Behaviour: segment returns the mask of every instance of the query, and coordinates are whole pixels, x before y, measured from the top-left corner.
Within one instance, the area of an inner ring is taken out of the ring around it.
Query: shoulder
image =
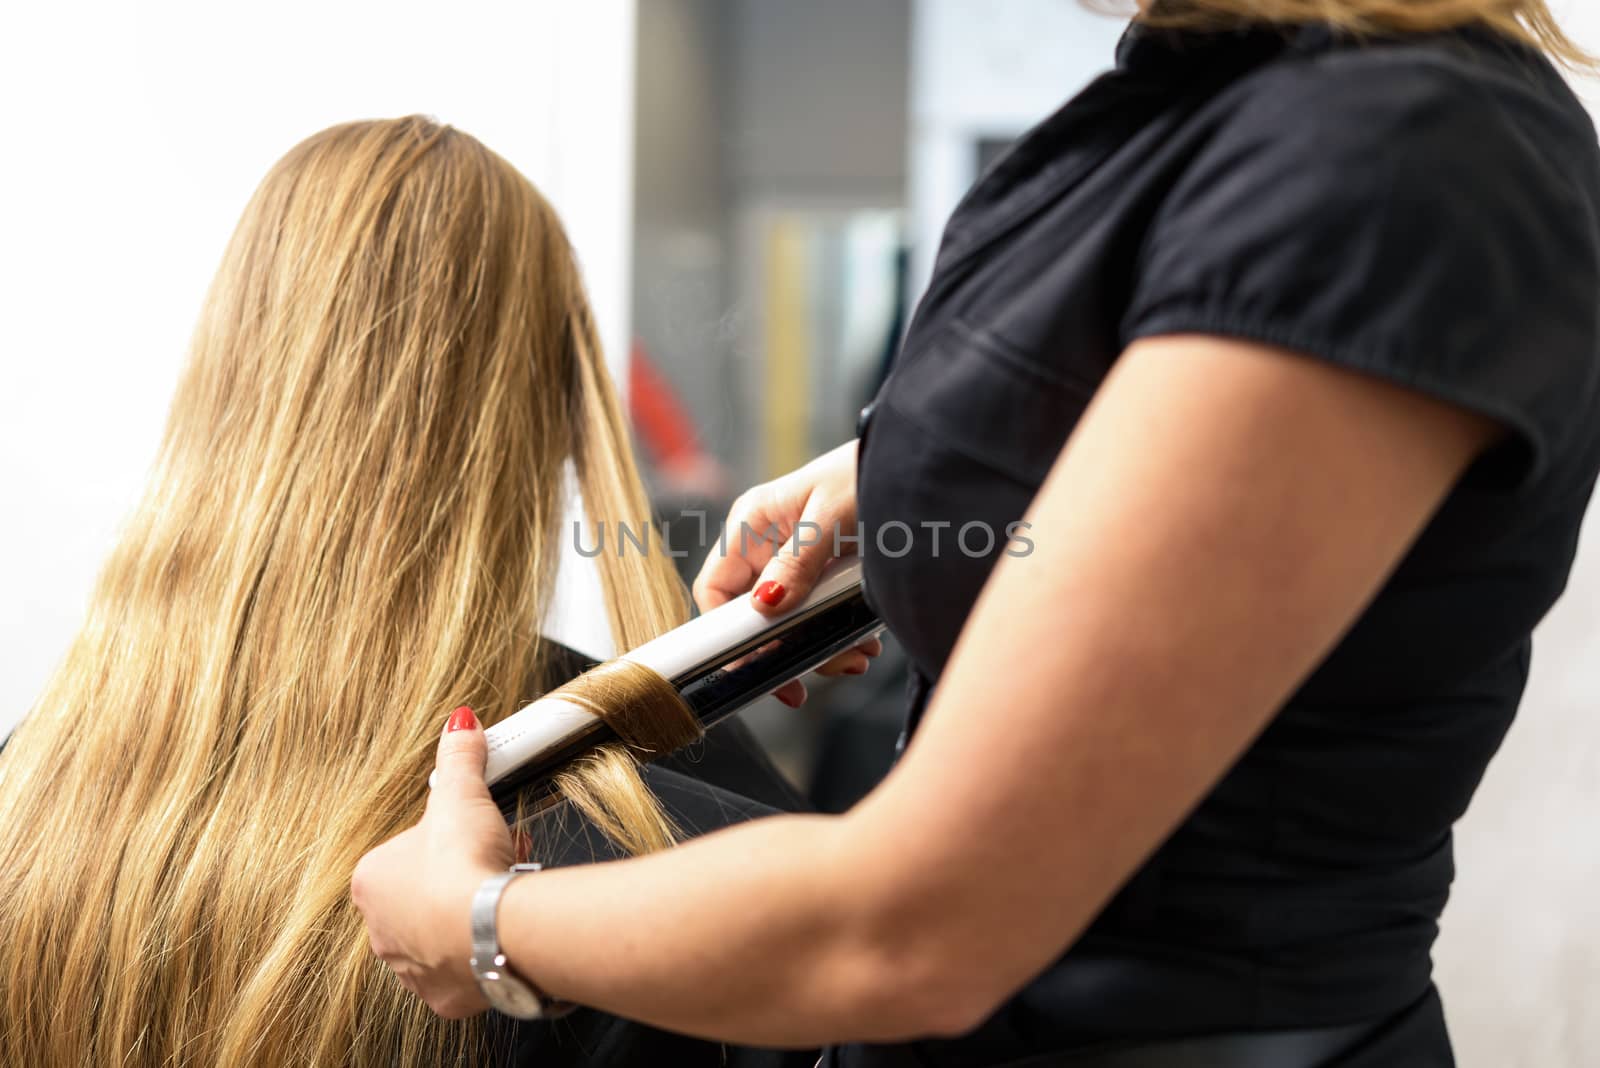
[[[1588,115],[1551,66],[1528,49],[1475,32],[1355,45],[1297,46],[1238,80],[1211,102],[1210,126],[1159,205],[1141,249],[1136,292],[1123,325],[1124,339],[1188,330],[1249,336],[1396,381],[1497,418],[1521,432],[1536,471],[1569,449],[1599,388],[1595,294],[1600,288],[1600,153]]]
[[[1284,255],[1342,250],[1350,257],[1337,267],[1385,273],[1448,269],[1442,250],[1466,253],[1458,264],[1549,278],[1559,273],[1600,284],[1600,147],[1587,112],[1550,63],[1529,49],[1485,32],[1460,32],[1377,42],[1298,44],[1237,81],[1210,103],[1209,128],[1169,190],[1155,222],[1218,245],[1218,253],[1248,254],[1266,245]]]
[[[1600,183],[1600,147],[1588,112],[1551,62],[1531,49],[1482,29],[1366,42],[1338,41],[1322,31],[1303,31],[1296,45],[1237,83],[1218,100],[1217,138],[1279,145],[1282,151],[1304,150],[1309,161],[1388,163],[1387,170],[1400,163],[1452,164],[1518,162],[1536,166],[1549,185],[1565,187],[1591,201]]]

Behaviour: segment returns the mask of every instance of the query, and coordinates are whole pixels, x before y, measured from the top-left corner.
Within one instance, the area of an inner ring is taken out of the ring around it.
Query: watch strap
[[[566,1014],[577,1007],[572,1003],[551,998],[511,967],[500,946],[497,925],[498,906],[506,887],[519,876],[542,870],[538,863],[519,863],[484,880],[475,892],[471,906],[472,970],[480,988],[496,1010],[524,1018],[552,1018]],[[534,1016],[510,1011],[507,999],[497,997],[499,984],[515,984],[530,995],[538,1010]]]

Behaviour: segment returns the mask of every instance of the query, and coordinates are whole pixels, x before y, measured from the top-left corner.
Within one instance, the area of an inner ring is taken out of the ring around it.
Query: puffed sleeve
[[[1290,66],[1242,90],[1235,109],[1196,155],[1157,211],[1140,253],[1137,280],[1122,328],[1124,342],[1152,335],[1199,332],[1259,340],[1398,383],[1494,418],[1510,429],[1508,445],[1493,458],[1494,484],[1517,488],[1542,478],[1573,441],[1597,388],[1597,307],[1600,297],[1595,208],[1597,169],[1593,129],[1562,87],[1503,84],[1445,65],[1363,59],[1344,54]]]

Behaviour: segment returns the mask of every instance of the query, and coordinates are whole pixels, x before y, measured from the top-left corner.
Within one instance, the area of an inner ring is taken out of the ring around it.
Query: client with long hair
[[[246,208],[207,300],[149,487],[99,578],[82,631],[0,760],[0,1065],[36,1068],[115,1065],[438,1065],[495,1059],[484,1023],[438,1020],[373,957],[347,888],[358,857],[419,818],[441,723],[456,705],[503,715],[573,672],[562,648],[543,637],[572,472],[590,520],[644,525],[650,516],[571,250],[555,213],[525,177],[470,136],[423,118],[341,125],[305,140],[274,167]],[[595,557],[616,647],[630,647],[686,618],[687,597],[662,553],[602,553]],[[562,778],[583,809],[635,850],[663,842],[668,823],[626,754],[611,754]],[[524,1035],[504,1047],[539,1051]]]

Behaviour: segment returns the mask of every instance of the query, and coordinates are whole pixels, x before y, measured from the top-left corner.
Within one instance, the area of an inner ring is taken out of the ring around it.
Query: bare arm
[[[958,1032],[972,1027],[1072,942],[1115,891],[1226,770],[1362,610],[1469,462],[1495,438],[1493,424],[1407,391],[1261,346],[1198,336],[1141,341],[1120,360],[1030,508],[1032,555],[1001,560],[972,613],[913,744],[887,781],[845,817],[779,817],[711,835],[659,856],[543,874],[514,883],[501,909],[504,942],[515,965],[554,994],[673,1029],[758,1044],[800,1044]],[[379,953],[405,955],[388,943],[365,903]],[[445,761],[473,762],[476,733]]]

